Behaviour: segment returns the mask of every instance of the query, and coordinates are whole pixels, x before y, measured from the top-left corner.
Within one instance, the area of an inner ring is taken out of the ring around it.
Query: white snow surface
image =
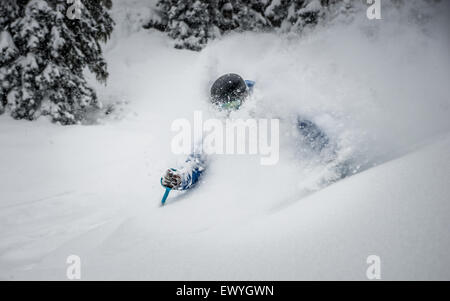
[[[434,279],[450,280],[450,186],[450,98],[450,75],[448,2],[432,14],[434,18],[417,20],[411,17],[411,9],[421,8],[419,2],[401,11],[383,10],[383,21],[368,21],[363,10],[352,22],[321,27],[301,37],[250,33],[227,35],[211,43],[200,53],[173,49],[171,41],[161,33],[135,26],[133,15],[138,13],[137,25],[152,14],[153,3],[141,10],[142,1],[115,1],[113,15],[118,24],[113,38],[105,47],[110,76],[106,87],[93,82],[104,105],[115,105],[116,109],[96,125],[57,126],[43,118],[34,122],[12,120],[4,114],[0,119],[0,280],[66,280],[67,256],[74,254],[81,257],[82,280],[365,280],[368,255],[379,255],[383,280]],[[205,117],[221,117],[208,103],[208,91],[213,79],[227,72],[235,72],[256,81],[255,92],[242,109],[230,117],[281,118],[282,131],[280,161],[275,166],[262,166],[257,156],[212,156],[208,169],[197,187],[186,193],[172,193],[164,207],[159,206],[163,191],[159,183],[160,175],[169,167],[174,167],[185,158],[172,154],[170,125],[175,118],[193,119],[194,110],[201,110]],[[351,161],[358,173],[335,183],[322,183],[332,172],[320,157],[298,155],[295,131],[289,120],[298,115],[310,119],[324,129],[339,148],[339,159]]]
[[[0,32],[0,50],[2,50],[2,51],[6,48],[11,48],[12,50],[16,50],[16,47],[9,32],[5,31],[1,31],[3,32]]]

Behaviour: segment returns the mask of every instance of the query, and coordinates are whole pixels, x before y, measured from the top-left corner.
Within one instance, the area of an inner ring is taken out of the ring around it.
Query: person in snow
[[[230,73],[219,77],[213,84],[210,91],[210,101],[220,110],[232,111],[239,109],[246,99],[252,92],[255,82],[250,80],[245,80],[237,74]],[[195,152],[190,154],[182,167],[178,169],[171,168],[167,170],[161,179],[161,183],[164,187],[176,190],[188,190],[198,182],[202,174],[206,169],[206,156],[200,152],[200,154]],[[325,133],[316,125],[312,121],[297,118],[297,128],[302,138],[302,143],[308,144],[309,148],[315,152],[319,152],[329,145],[329,139]]]

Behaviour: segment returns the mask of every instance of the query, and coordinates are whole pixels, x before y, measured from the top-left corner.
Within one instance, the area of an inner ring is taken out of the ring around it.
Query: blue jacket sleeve
[[[181,174],[182,178],[182,182],[178,190],[185,190],[189,189],[195,185],[199,180],[202,174],[206,168],[206,155],[202,154],[192,154],[188,156],[183,167],[179,170]]]

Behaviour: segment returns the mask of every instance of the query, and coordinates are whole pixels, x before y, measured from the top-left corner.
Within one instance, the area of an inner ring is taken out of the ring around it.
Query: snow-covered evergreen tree
[[[83,75],[84,69],[88,69],[95,74],[98,80],[105,81],[108,75],[105,61],[102,56],[100,42],[108,40],[113,28],[113,22],[106,10],[111,6],[111,0],[81,0],[81,18],[72,19],[67,16],[68,8],[72,5],[63,0],[3,0],[0,9],[0,96],[1,110],[9,112],[14,118],[32,120],[41,115],[50,115],[53,121],[63,124],[71,124],[79,122],[88,109],[100,107],[95,92],[87,83]]]
[[[310,25],[312,26],[317,24],[320,18],[324,13],[324,7],[329,6],[329,1],[325,0],[272,0],[270,4],[265,11],[265,16],[271,21],[274,26],[279,27],[282,32],[291,32],[289,31],[301,32],[306,26]]]
[[[325,14],[328,7],[342,1],[348,4],[349,0],[209,0],[160,0],[158,4],[160,17],[156,20],[151,20],[145,28],[155,28],[162,31],[166,31],[175,41],[175,48],[185,48],[193,50],[199,50],[205,46],[208,40],[231,30],[246,31],[257,31],[275,29],[284,32],[300,32],[306,27],[316,25]]]
[[[208,0],[187,0],[183,1],[171,0],[161,0],[158,4],[158,6],[164,14],[164,19],[166,23],[164,27],[170,37],[174,39],[176,48],[185,48],[193,50],[197,50],[201,49],[212,35],[210,23],[211,23],[209,10],[210,6]]]
[[[267,4],[268,0],[233,0],[229,2],[233,8],[233,16],[234,20],[237,25],[237,29],[243,31],[259,31],[271,26],[267,19],[264,15],[264,9]]]

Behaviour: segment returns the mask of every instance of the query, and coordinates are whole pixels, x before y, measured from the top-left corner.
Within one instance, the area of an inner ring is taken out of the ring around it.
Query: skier
[[[238,110],[252,91],[256,82],[249,80],[244,80],[241,76],[231,73],[222,76],[217,79],[212,86],[210,92],[210,101],[220,110],[224,110],[229,111]],[[167,170],[161,179],[161,185],[166,188],[166,193],[163,198],[162,203],[164,204],[170,190],[185,190],[189,189],[197,183],[206,168],[206,156],[201,152],[197,153],[193,152],[187,159],[182,167],[178,169],[171,168]],[[312,151],[319,152],[329,144],[329,139],[322,130],[311,121],[298,118],[297,123],[297,127],[302,138],[302,143],[307,145]]]
[[[252,92],[255,82],[250,80],[244,80],[241,76],[231,73],[219,77],[212,85],[210,93],[210,101],[220,110],[225,110],[229,111],[236,110],[240,107],[251,92]],[[197,183],[201,175],[206,168],[206,156],[203,154],[194,153],[189,155],[185,163],[180,169],[169,168],[161,179],[161,183],[164,187],[176,190],[187,190]]]

